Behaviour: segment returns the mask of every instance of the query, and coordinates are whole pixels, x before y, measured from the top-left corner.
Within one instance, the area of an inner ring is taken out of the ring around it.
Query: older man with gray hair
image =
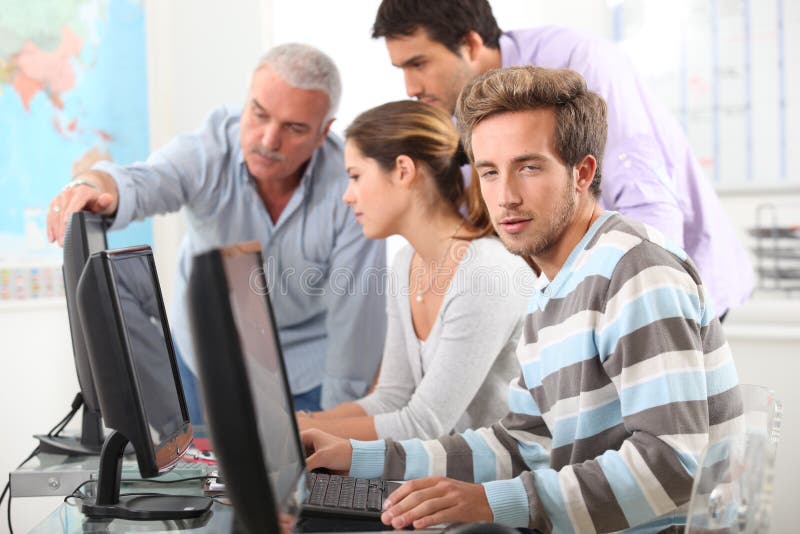
[[[292,392],[298,409],[318,409],[363,396],[374,377],[379,364],[385,332],[384,299],[371,272],[385,266],[385,243],[364,238],[353,214],[340,200],[347,185],[341,140],[330,131],[342,92],[339,72],[330,58],[315,48],[300,44],[283,44],[268,51],[254,68],[245,105],[235,110],[224,106],[213,111],[199,131],[177,137],[142,163],[123,166],[104,161],[76,177],[49,205],[48,237],[62,243],[67,220],[74,211],[87,210],[113,217],[112,230],[122,228],[132,221],[185,208],[188,230],[180,249],[174,301],[170,317],[188,399],[192,399],[194,357],[187,319],[185,290],[193,254],[243,241],[257,240],[262,244],[266,276],[277,320]],[[193,423],[200,419],[200,410],[191,410]]]

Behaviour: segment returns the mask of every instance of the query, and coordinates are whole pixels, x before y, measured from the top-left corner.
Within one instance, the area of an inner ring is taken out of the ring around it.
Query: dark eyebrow
[[[544,162],[549,159],[539,154],[533,153],[527,153],[514,157],[512,160],[513,163],[522,163],[528,161]]]
[[[403,68],[422,59],[424,59],[424,54],[417,54],[408,59],[399,65],[394,65],[394,66],[399,68]]]
[[[522,154],[513,158],[511,163],[521,163],[530,161],[539,162],[545,162],[548,158],[538,154],[532,153],[525,153],[527,154]],[[491,167],[496,166],[493,162],[486,160],[479,160],[474,163],[474,168]]]

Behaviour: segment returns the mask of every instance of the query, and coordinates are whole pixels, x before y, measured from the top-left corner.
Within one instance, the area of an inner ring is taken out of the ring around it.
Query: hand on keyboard
[[[396,529],[401,529],[411,525],[416,529],[426,528],[432,525],[457,521],[471,522],[492,521],[494,516],[489,504],[484,487],[480,484],[469,483],[442,477],[428,477],[405,482],[386,499],[386,510],[381,517],[382,522]]]
[[[315,429],[311,429],[301,433],[304,448],[307,457],[306,461],[307,469],[312,470],[319,468],[326,468],[337,474],[346,474],[350,471],[352,456],[352,447],[348,439],[340,438]]]

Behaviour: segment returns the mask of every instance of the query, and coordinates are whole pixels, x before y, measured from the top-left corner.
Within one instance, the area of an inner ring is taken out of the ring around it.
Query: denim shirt
[[[212,112],[203,127],[197,132],[178,136],[143,163],[121,166],[103,161],[94,167],[113,176],[119,189],[119,206],[111,230],[122,228],[134,220],[184,209],[189,227],[180,247],[173,303],[169,318],[177,348],[189,367],[196,372],[194,351],[188,323],[186,286],[193,256],[214,248],[252,240],[261,242],[267,284],[275,313],[292,393],[299,394],[322,385],[322,405],[326,408],[364,395],[380,363],[386,328],[385,299],[378,282],[385,269],[385,242],[365,239],[352,211],[340,200],[347,186],[342,140],[330,133],[322,146],[315,151],[296,190],[277,221],[273,223],[248,172],[239,138],[241,108],[222,107]]]

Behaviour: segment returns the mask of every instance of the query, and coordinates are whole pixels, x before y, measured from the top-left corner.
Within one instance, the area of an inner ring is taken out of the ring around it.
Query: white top
[[[358,402],[368,415],[373,415],[378,438],[408,439],[415,438],[431,439],[446,434],[489,425],[497,421],[508,412],[507,394],[509,381],[519,373],[515,350],[535,280],[535,274],[524,261],[508,252],[496,237],[487,237],[471,241],[448,287],[433,327],[424,342],[420,342],[413,327],[409,298],[409,271],[414,251],[409,245],[399,251],[392,267],[387,308],[388,328],[379,380],[373,392]]]

